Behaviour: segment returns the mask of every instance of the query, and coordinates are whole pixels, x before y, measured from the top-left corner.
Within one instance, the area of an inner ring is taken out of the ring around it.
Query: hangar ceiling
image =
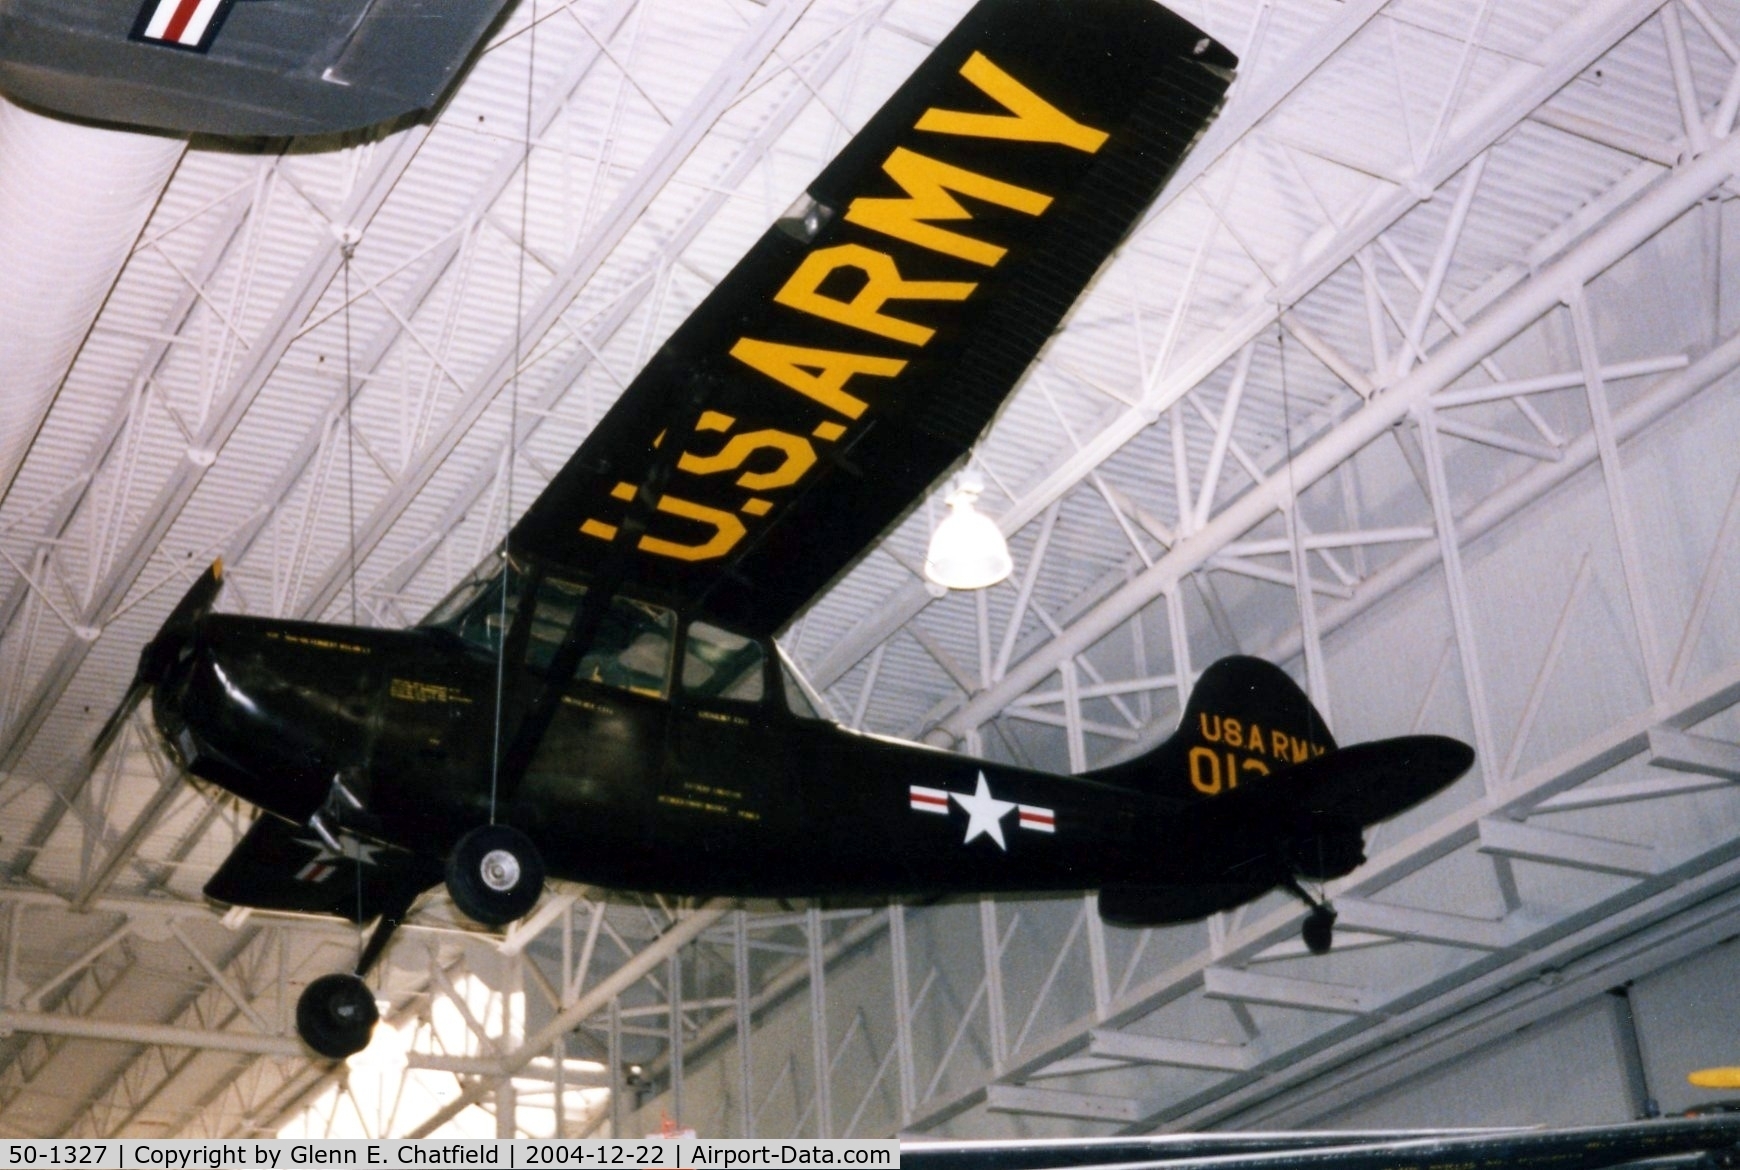
[[[843,724],[1062,770],[1108,762],[1168,735],[1188,681],[1220,653],[1262,653],[1304,680],[1343,742],[1421,728],[1468,738],[1481,762],[1456,788],[1375,833],[1368,864],[1336,887],[1342,950],[1312,958],[1295,941],[1300,909],[1275,898],[1196,927],[1147,932],[1102,929],[1087,898],[892,906],[707,906],[565,887],[503,938],[463,929],[439,896],[420,907],[378,980],[416,1075],[383,1100],[365,1090],[371,1073],[306,1060],[286,1019],[299,987],[355,956],[356,931],[288,916],[215,913],[198,891],[246,825],[248,811],[168,770],[140,720],[94,769],[83,753],[170,605],[214,555],[229,567],[222,609],[373,624],[411,624],[486,553],[654,348],[965,9],[954,0],[524,0],[504,18],[439,116],[418,125],[316,141],[215,142],[80,126],[0,105],[0,343],[8,405],[0,431],[0,918],[0,1131],[8,1135],[269,1135],[286,1126],[579,1135],[661,1105],[711,1135],[1086,1132],[1307,1117],[1285,1103],[1456,1015],[1550,1011],[1558,986],[1594,985],[1737,932],[1740,741],[1740,416],[1734,398],[1740,12],[1712,0],[1186,0],[1179,8],[1243,58],[1223,115],[1068,320],[975,454],[1018,568],[990,592],[931,597],[914,573],[939,504],[924,503],[782,636],[792,661]],[[613,1096],[592,1091],[632,1063],[639,1079]]]

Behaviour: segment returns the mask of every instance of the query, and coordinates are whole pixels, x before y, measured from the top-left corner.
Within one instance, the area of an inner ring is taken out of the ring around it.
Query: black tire
[[[296,1017],[298,1033],[309,1048],[327,1059],[341,1060],[367,1048],[379,1015],[373,994],[361,978],[351,974],[335,973],[318,978],[308,985],[298,999]]]
[[[1315,955],[1322,955],[1329,952],[1333,944],[1333,929],[1337,916],[1335,912],[1327,906],[1318,906],[1309,913],[1302,926],[1302,938],[1309,952]]]
[[[446,867],[446,885],[453,902],[464,915],[486,927],[498,928],[524,916],[536,905],[542,893],[546,871],[538,850],[524,833],[508,825],[484,825],[464,833],[450,855]]]

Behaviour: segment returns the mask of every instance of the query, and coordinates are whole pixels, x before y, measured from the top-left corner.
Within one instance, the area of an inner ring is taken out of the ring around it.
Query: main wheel
[[[1309,952],[1315,955],[1321,955],[1329,952],[1333,942],[1333,930],[1337,915],[1327,904],[1314,907],[1304,921],[1302,928],[1302,938]]]
[[[319,1055],[339,1061],[363,1050],[369,1043],[379,1015],[373,994],[361,978],[351,974],[335,973],[318,978],[308,985],[298,1000],[296,1016],[298,1033],[306,1044]]]
[[[468,917],[487,927],[500,927],[519,918],[531,910],[541,896],[546,870],[535,846],[525,834],[508,825],[485,825],[472,829],[460,838],[446,864],[446,885],[455,905]]]

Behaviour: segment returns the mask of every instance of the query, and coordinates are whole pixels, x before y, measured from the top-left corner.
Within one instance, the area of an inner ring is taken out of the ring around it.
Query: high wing
[[[337,915],[354,922],[367,922],[387,912],[402,910],[415,895],[441,881],[441,865],[427,857],[344,833],[338,835],[336,851],[310,828],[296,825],[270,813],[262,813],[203,889],[206,896],[218,902],[265,910]]]
[[[327,133],[363,127],[435,105],[505,5],[505,0],[433,3],[417,0],[0,0],[0,90],[44,108],[85,118],[185,132],[241,136],[282,136]]]
[[[1150,0],[981,0],[923,64],[661,348],[509,535],[510,551],[576,567],[613,563],[612,580],[638,585],[747,633],[774,633],[968,451],[1083,289],[1211,119],[1232,76],[1233,54]]]
[[[1597,1170],[1688,1155],[1704,1155],[1703,1161],[1679,1165],[1731,1166],[1740,1142],[1740,1114],[1733,1113],[1576,1128],[1419,1132],[1163,1135],[1127,1138],[973,1142],[902,1142],[902,1170],[1045,1170],[1069,1167],[1163,1167],[1167,1170],[1444,1170]]]

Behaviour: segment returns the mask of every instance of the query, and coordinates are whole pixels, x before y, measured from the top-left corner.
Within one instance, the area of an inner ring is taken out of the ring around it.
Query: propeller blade
[[[1718,1067],[1691,1072],[1688,1076],[1688,1081],[1695,1086],[1717,1089],[1740,1089],[1740,1067]]]
[[[223,566],[220,558],[214,561],[179,600],[153,639],[142,649],[138,666],[123,698],[101,728],[91,746],[89,758],[93,763],[104,755],[118,737],[123,726],[155,684],[162,680],[184,641],[192,635],[200,619],[211,609],[222,589]]]
[[[213,562],[176,605],[159,631],[158,639],[168,632],[182,633],[188,630],[209,611],[221,591],[223,580],[223,562],[219,559]]]
[[[124,725],[150,690],[149,683],[136,680],[129,688],[121,701],[102,726],[88,752],[88,761],[93,765],[104,756],[118,737]]]

